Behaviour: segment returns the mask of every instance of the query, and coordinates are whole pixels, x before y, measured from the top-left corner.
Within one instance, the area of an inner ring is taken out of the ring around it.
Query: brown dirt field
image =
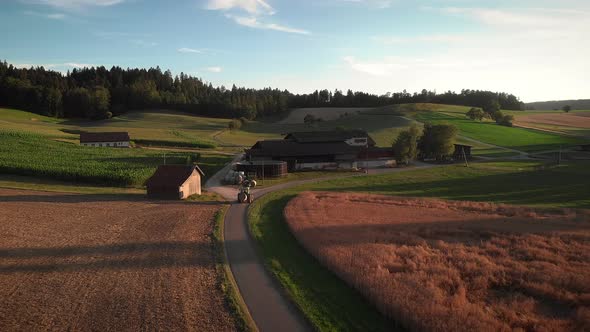
[[[299,242],[323,264],[357,289],[381,311],[411,330],[436,331],[507,331],[512,330],[537,331],[590,330],[590,210],[542,210],[485,203],[416,199],[363,194],[306,192],[293,199],[285,209],[287,223]]]
[[[541,113],[542,114],[522,115],[517,115],[515,123],[531,126],[535,124],[543,124],[579,128],[590,129],[590,116],[584,116],[583,113],[559,113],[561,114],[551,113],[547,114]]]
[[[214,215],[221,206],[214,204],[206,204],[154,201],[139,199],[123,200],[128,196],[79,195],[0,189],[0,331],[91,331],[187,330],[202,331],[227,331],[236,329],[234,320],[226,306],[216,267],[216,248],[211,237]]]

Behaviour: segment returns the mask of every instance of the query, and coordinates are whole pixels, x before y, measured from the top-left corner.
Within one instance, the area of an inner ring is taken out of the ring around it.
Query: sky
[[[443,92],[448,90],[481,89],[513,93],[526,102],[546,100],[590,98],[590,0],[269,0],[0,0],[0,59],[21,67],[39,66],[63,72],[84,66],[159,67],[177,74],[184,72],[216,85],[287,89],[295,93],[309,93],[316,89],[349,89],[380,94],[405,90],[412,92],[425,89]]]

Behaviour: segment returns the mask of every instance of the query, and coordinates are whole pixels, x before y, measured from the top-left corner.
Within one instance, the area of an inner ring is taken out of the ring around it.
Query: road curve
[[[231,163],[207,181],[205,188],[224,196],[228,201],[233,202],[226,213],[224,223],[224,244],[229,264],[240,293],[259,331],[310,331],[312,328],[294,304],[285,296],[281,287],[265,268],[262,258],[258,256],[255,247],[255,240],[251,237],[248,226],[247,217],[248,204],[235,203],[237,192],[235,188],[221,186],[221,180],[231,165]],[[308,183],[312,183],[329,179],[365,175],[357,174],[296,181],[280,184],[266,188],[254,190],[253,194],[256,199],[268,193]],[[415,167],[405,169],[385,169],[373,171],[369,174],[377,174],[416,169]],[[429,165],[421,167],[433,167]],[[239,155],[235,160],[240,159]]]

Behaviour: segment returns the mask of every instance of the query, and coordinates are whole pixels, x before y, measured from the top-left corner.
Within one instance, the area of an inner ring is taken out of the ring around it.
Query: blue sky
[[[467,88],[511,92],[527,101],[578,98],[590,98],[590,2],[585,0],[488,1],[468,0],[316,0],[183,0],[167,1],[145,0],[3,0],[0,5],[0,58],[19,66],[43,65],[47,68],[61,71],[84,66],[160,67],[176,74],[183,72],[201,77],[207,81],[228,86],[232,84],[258,88],[270,86],[301,93],[323,88],[359,90],[381,94],[390,91],[435,89],[439,92]]]

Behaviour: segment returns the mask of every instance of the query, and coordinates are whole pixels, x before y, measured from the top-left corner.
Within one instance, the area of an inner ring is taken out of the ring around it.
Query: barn
[[[250,162],[275,160],[274,161],[286,161],[289,171],[312,169],[354,169],[358,167],[378,167],[385,166],[389,160],[393,159],[393,150],[389,148],[379,148],[375,146],[375,142],[364,130],[335,130],[332,131],[296,132],[287,134],[284,139],[259,141],[251,148],[246,151],[246,161]]]
[[[470,159],[472,159],[472,153],[471,155],[472,146],[468,145],[460,144],[454,144],[454,148],[453,157],[454,160],[464,160],[465,158]]]
[[[194,194],[201,195],[201,180],[204,175],[203,171],[196,165],[160,165],[154,174],[146,181],[147,193],[148,197],[152,198],[167,199],[185,199]]]
[[[269,160],[258,160],[256,161],[240,161],[235,164],[235,170],[243,172],[247,175],[258,179],[271,178],[278,178],[283,177],[287,175],[288,171],[287,163],[283,161]]]
[[[126,148],[130,147],[130,138],[128,132],[85,132],[80,134],[80,145],[84,146],[97,147],[119,147]]]

